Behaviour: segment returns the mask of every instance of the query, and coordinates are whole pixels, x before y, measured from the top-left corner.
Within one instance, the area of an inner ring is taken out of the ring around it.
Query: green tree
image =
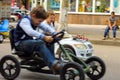
[[[61,3],[60,10],[59,22],[60,26],[59,25],[58,30],[65,29],[67,28],[67,17],[68,5],[68,0],[60,0],[60,5]]]

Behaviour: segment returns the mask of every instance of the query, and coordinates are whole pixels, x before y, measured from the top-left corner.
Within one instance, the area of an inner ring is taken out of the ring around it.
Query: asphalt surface
[[[120,59],[120,55],[119,52],[120,54],[119,46],[115,46],[99,45],[94,45],[94,55],[99,57],[105,62],[106,66],[106,74],[100,79],[98,80],[120,80],[120,75],[119,77],[120,73],[119,69],[120,65],[120,61],[119,63]],[[34,72],[29,71],[25,69],[22,69],[20,75],[14,80],[60,80],[59,77],[59,75],[53,75],[45,74]],[[5,41],[1,44],[0,45],[0,60],[3,56],[8,55],[12,55],[11,52],[10,45],[9,41]],[[0,73],[0,80],[5,80],[1,75]],[[86,80],[91,80],[87,77],[86,75]],[[14,56],[18,59],[19,59],[17,56],[13,55]]]

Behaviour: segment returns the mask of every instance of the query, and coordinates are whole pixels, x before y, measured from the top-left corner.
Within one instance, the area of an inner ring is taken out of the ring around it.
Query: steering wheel
[[[63,30],[57,33],[52,36],[53,40],[51,43],[54,43],[59,41],[63,38],[65,30]]]

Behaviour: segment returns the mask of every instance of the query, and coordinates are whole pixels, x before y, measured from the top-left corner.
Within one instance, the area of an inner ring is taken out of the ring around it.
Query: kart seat
[[[11,46],[12,54],[15,54],[19,56],[25,55],[25,53],[16,49],[14,42],[14,34],[15,28],[14,28],[10,30],[9,33],[10,44]]]

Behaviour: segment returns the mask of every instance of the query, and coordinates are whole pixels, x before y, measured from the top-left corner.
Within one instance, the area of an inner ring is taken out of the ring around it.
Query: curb
[[[101,40],[91,40],[89,41],[93,44],[102,45],[115,46],[120,46],[120,42],[116,41],[109,41],[105,40],[107,41]]]

